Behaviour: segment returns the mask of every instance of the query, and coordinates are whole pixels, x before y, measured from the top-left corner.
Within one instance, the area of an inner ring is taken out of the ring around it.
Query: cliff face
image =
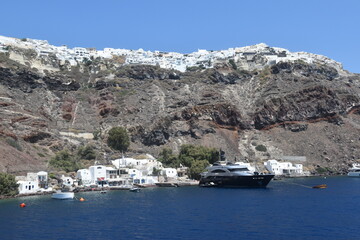
[[[54,153],[64,148],[75,149],[81,145],[91,144],[95,146],[99,153],[106,152],[109,159],[113,156],[105,143],[107,132],[112,126],[125,126],[131,136],[131,151],[151,153],[156,156],[163,147],[170,147],[176,152],[183,143],[199,144],[223,149],[229,159],[243,157],[259,161],[284,156],[307,156],[307,162],[303,163],[311,172],[320,166],[334,172],[344,172],[352,161],[360,158],[359,138],[360,134],[360,76],[337,69],[329,65],[311,64],[299,61],[264,65],[261,69],[246,71],[241,69],[241,63],[225,61],[210,69],[199,68],[184,72],[145,65],[123,65],[119,59],[93,60],[72,67],[50,57],[39,63],[28,51],[13,49],[17,56],[22,56],[21,61],[11,56],[12,52],[0,54],[0,170],[14,173],[47,169],[47,162]],[[266,145],[266,153],[255,149],[256,145]],[[102,160],[104,154],[99,154],[98,160]]]

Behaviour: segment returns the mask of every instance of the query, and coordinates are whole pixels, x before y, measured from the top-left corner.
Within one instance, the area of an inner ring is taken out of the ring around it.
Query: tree
[[[161,169],[157,169],[156,167],[153,167],[152,176],[157,176],[161,173]]]
[[[168,148],[163,148],[161,152],[159,154],[159,159],[157,159],[167,167],[175,167],[175,168],[180,166],[180,162],[178,158],[173,154],[172,149]]]
[[[180,150],[179,157],[180,162],[185,166],[190,167],[194,161],[199,160],[205,160],[212,164],[213,163],[219,160],[219,154],[218,150],[214,148],[210,148],[202,146],[198,146],[189,144],[184,144],[186,145],[182,145]]]
[[[204,170],[209,164],[209,162],[205,160],[195,160],[192,164],[190,168],[188,170],[188,176],[192,179],[200,180],[200,173],[204,171]]]
[[[108,146],[115,150],[121,151],[122,152],[127,151],[130,144],[130,140],[128,135],[126,129],[122,127],[114,127],[109,131],[108,135],[108,139],[107,142]]]
[[[15,176],[5,173],[0,173],[0,195],[7,196],[13,196],[18,194],[18,185],[15,179]]]

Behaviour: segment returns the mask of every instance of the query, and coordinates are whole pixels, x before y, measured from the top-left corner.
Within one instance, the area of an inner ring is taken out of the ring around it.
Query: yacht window
[[[232,172],[239,171],[249,171],[249,169],[247,168],[233,168],[231,169],[228,170]]]
[[[215,173],[221,173],[219,172],[223,173],[221,172],[226,172],[226,171],[219,169],[217,169],[210,172]]]

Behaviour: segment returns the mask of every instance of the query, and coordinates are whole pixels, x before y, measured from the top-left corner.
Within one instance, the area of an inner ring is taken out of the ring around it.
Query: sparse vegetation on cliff
[[[75,155],[72,154],[67,150],[66,149],[61,151],[56,153],[56,154],[49,162],[50,165],[58,170],[62,170],[67,172],[71,172],[76,171],[81,168],[81,164],[78,160]]]

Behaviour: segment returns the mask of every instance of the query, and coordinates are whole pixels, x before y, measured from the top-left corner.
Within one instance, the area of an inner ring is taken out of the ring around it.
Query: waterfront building
[[[62,175],[61,179],[62,181],[62,185],[66,187],[72,187],[74,184],[74,179],[73,179],[69,176]]]
[[[77,171],[76,178],[78,179],[79,183],[79,185],[88,186],[90,186],[92,181],[91,179],[91,175],[89,169],[80,169]]]
[[[137,169],[141,172],[143,176],[152,174],[154,169],[161,169],[163,168],[162,163],[156,160],[152,155],[148,154],[144,155],[142,155],[136,158],[124,158],[124,157],[119,159],[113,160],[112,163],[116,168],[130,168]]]
[[[19,184],[18,191],[19,189],[19,194],[32,194],[41,191],[50,191],[52,190],[51,186],[49,189],[48,184],[48,173],[43,171],[41,171],[37,173],[33,173],[31,172],[26,174],[28,175],[24,176],[16,176],[17,184]]]
[[[29,180],[30,181],[17,181],[17,184],[19,184],[18,190],[19,192],[19,194],[30,194],[38,192],[39,188],[38,186],[38,182],[37,181],[33,181]]]
[[[155,183],[158,183],[157,176],[153,176],[143,175],[143,174],[140,170],[136,169],[129,169],[128,172],[133,184],[140,184],[151,185],[155,185]]]
[[[41,171],[37,173],[37,177],[39,188],[47,188],[48,186],[48,173],[44,171]]]
[[[89,169],[90,172],[91,184],[98,184],[99,181],[103,181],[107,180],[106,175],[106,166],[98,165],[96,166],[91,166]]]
[[[161,171],[162,175],[167,178],[176,178],[178,177],[177,172],[178,171],[174,168],[163,168]]]
[[[303,165],[301,164],[293,164],[289,162],[279,162],[276,160],[269,160],[264,163],[266,169],[270,172],[276,175],[286,175],[291,176],[302,175],[304,174],[303,169]]]

